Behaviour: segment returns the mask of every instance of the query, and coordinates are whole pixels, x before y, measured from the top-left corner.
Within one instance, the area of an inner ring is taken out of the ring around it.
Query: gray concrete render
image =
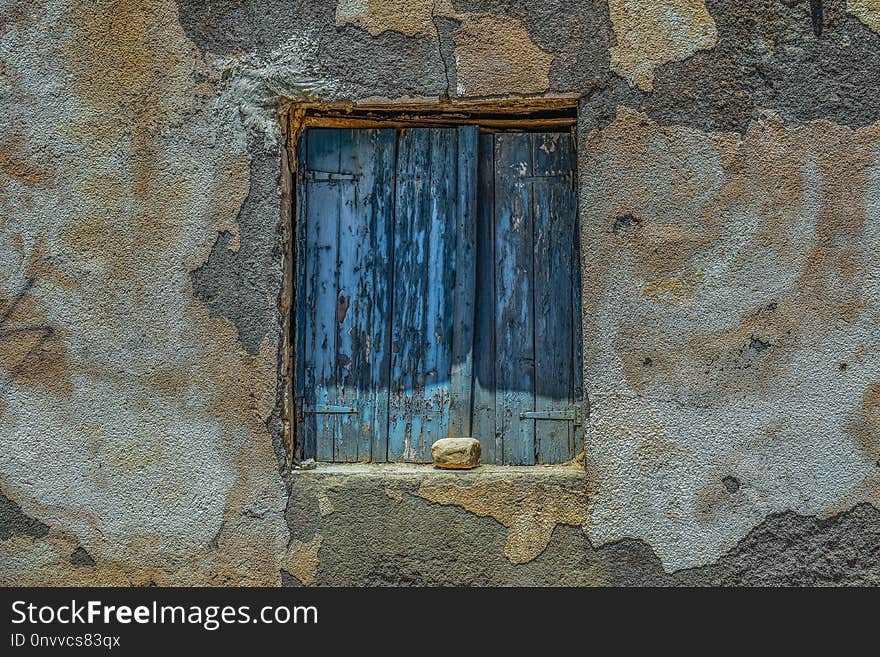
[[[277,0],[11,0],[0,5],[0,579],[3,585],[560,585],[880,584],[880,4],[874,0]],[[291,154],[307,107],[455,107],[576,102],[585,408],[582,453],[569,464],[446,471],[410,464],[319,464],[315,470],[293,469],[296,429],[289,405]]]

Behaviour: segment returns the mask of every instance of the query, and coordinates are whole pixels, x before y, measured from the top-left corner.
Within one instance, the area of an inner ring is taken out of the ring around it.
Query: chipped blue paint
[[[573,138],[567,134],[503,134],[479,136],[475,127],[452,129],[366,130],[309,130],[301,142],[299,176],[299,302],[297,306],[298,396],[304,453],[325,461],[429,461],[431,443],[449,435],[473,435],[481,440],[484,463],[526,464],[560,462],[573,458],[577,444],[575,416],[581,400],[580,302]]]
[[[559,133],[535,134],[522,133],[481,137],[478,279],[478,307],[475,338],[476,352],[473,426],[488,459],[512,465],[561,462],[573,458],[578,442],[575,418],[582,395],[581,373],[579,259],[575,186],[575,150],[572,135]],[[483,197],[493,195],[491,204]]]
[[[298,321],[299,368],[298,397],[305,454],[326,461],[430,461],[430,445],[437,439],[469,428],[473,302],[473,245],[477,128],[454,129],[374,130],[307,130],[300,153],[299,200],[300,249]],[[340,408],[353,408],[353,413],[335,412]],[[460,247],[464,263],[456,256]]]
[[[388,272],[394,202],[394,160],[396,133],[392,130],[315,130],[309,130],[302,138],[299,211],[304,255],[301,259],[301,294],[298,308],[302,378],[300,394],[311,409],[342,407],[355,409],[355,413],[338,413],[328,410],[302,414],[303,439],[307,454],[326,461],[364,461],[385,459],[388,391],[390,286]]]
[[[472,263],[466,260],[474,253],[466,238],[459,239],[460,225],[469,224],[468,235],[473,233],[474,204],[467,201],[474,196],[476,157],[476,127],[456,129],[417,129],[403,131],[399,139],[397,166],[397,193],[394,242],[394,292],[392,326],[392,361],[389,409],[389,460],[430,462],[430,446],[436,440],[447,436],[463,425],[459,415],[456,423],[451,422],[453,389],[451,382],[455,373],[456,413],[462,413],[463,391],[470,386],[461,379],[470,380],[470,329],[455,329],[455,316],[470,325],[465,297],[472,297]],[[458,347],[458,362],[453,371],[454,345]],[[460,265],[464,274],[456,276]],[[469,167],[475,171],[462,174]]]

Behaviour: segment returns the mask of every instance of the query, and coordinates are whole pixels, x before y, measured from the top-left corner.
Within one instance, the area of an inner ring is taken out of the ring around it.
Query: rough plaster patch
[[[684,274],[680,276],[648,282],[643,289],[643,295],[659,303],[669,303],[680,304],[692,299],[696,291],[705,279],[705,275],[701,270],[696,272]]]
[[[323,540],[321,534],[317,534],[308,542],[304,542],[297,539],[293,539],[288,550],[288,556],[284,564],[284,569],[290,574],[294,576],[304,585],[309,586],[313,584],[320,564],[318,554]]]
[[[217,232],[228,232],[232,235],[228,247],[232,252],[238,252],[241,245],[241,238],[237,217],[250,191],[250,158],[240,158],[224,169],[220,177],[216,181],[213,187],[210,205],[214,227]]]
[[[50,168],[37,162],[22,151],[25,147],[23,134],[16,132],[11,132],[0,138],[0,170],[4,175],[6,179],[0,179],[0,185],[16,182],[29,187],[47,188],[53,185],[55,171]]]
[[[337,26],[352,25],[368,31],[372,36],[377,36],[386,31],[393,30],[409,36],[418,34],[435,35],[436,29],[433,20],[434,16],[449,16],[454,13],[451,4],[451,0],[339,0],[336,7],[335,20]]]
[[[49,533],[49,526],[28,516],[22,511],[21,507],[0,491],[0,540],[5,541],[17,535],[24,535],[36,538],[42,538]]]
[[[397,482],[391,482],[384,487],[384,491],[387,497],[397,502],[401,502],[403,499],[403,492]]]
[[[335,511],[334,505],[328,496],[324,493],[319,493],[318,498],[319,513],[323,517],[330,515]]]
[[[35,267],[25,264],[26,276],[14,290],[6,291],[0,288],[0,363],[0,369],[5,375],[0,381],[0,394],[4,393],[7,387],[17,382],[29,385],[35,385],[63,394],[70,394],[72,385],[69,358],[65,341],[65,329],[49,321],[47,317],[48,309],[31,295],[31,291],[38,274],[49,275],[51,270],[38,263]],[[39,236],[32,251],[32,256],[39,248],[42,240]],[[27,262],[33,265],[36,260],[31,256]]]
[[[684,60],[700,50],[713,48],[717,42],[717,28],[703,0],[664,0],[652,2],[641,0],[609,0],[610,16],[618,43],[610,49],[612,69],[628,80],[630,84],[648,92],[652,90],[653,74],[657,67],[668,62]]]
[[[592,414],[587,433],[588,477],[595,489],[589,535],[596,542],[636,536],[650,543],[669,570],[713,561],[770,513],[793,509],[804,514],[828,514],[872,498],[865,484],[876,479],[876,465],[859,434],[872,425],[868,392],[878,369],[877,284],[870,213],[877,207],[880,124],[856,130],[824,122],[791,127],[769,112],[751,124],[745,136],[658,125],[637,112],[622,110],[612,125],[589,135],[581,165],[592,173],[583,188],[583,239],[593,244],[591,258],[584,262],[584,345]],[[693,270],[705,274],[688,289],[688,301],[643,294],[647,282],[672,291]],[[723,485],[728,476],[742,483],[734,492]]]
[[[549,74],[553,56],[536,47],[520,20],[489,14],[466,14],[461,16],[462,22],[454,34],[456,71],[456,95],[461,96],[484,96],[510,94],[535,94],[545,92],[549,86]]]
[[[871,382],[864,394],[859,407],[859,418],[851,427],[852,433],[858,437],[861,442],[861,446],[869,458],[880,458],[880,382]]]
[[[478,482],[472,485],[422,485],[415,494],[419,497],[438,504],[459,506],[476,515],[493,518],[509,529],[504,554],[514,564],[527,563],[541,554],[549,544],[553,531],[557,524],[572,525],[586,527],[589,519],[587,494],[558,486],[539,484],[516,485],[508,481]]]
[[[847,0],[847,11],[856,17],[872,30],[880,34],[880,0]]]
[[[293,32],[283,44],[263,58],[252,54],[239,59],[229,59],[223,64],[222,73],[225,80],[215,97],[214,108],[227,124],[241,124],[245,130],[235,136],[272,151],[280,144],[279,99],[297,100],[308,99],[320,92],[327,101],[346,95],[345,81],[330,82],[319,75],[309,72],[306,63],[317,60],[320,39],[314,30],[304,28]]]
[[[5,219],[0,229],[0,290],[4,301],[19,298],[5,328],[46,327],[49,337],[37,351],[17,340],[0,339],[0,379],[4,400],[0,407],[0,471],[5,489],[21,504],[24,513],[74,538],[47,537],[48,544],[22,546],[17,576],[4,568],[3,576],[36,584],[68,581],[71,553],[80,546],[97,562],[92,583],[276,583],[288,536],[281,516],[285,502],[267,425],[274,408],[278,345],[273,332],[252,356],[241,351],[233,324],[214,317],[193,297],[188,271],[206,260],[219,230],[236,230],[236,214],[248,192],[251,130],[264,126],[254,116],[277,118],[263,91],[286,86],[269,80],[237,87],[256,93],[211,106],[220,90],[223,65],[202,58],[180,31],[174,2],[132,2],[56,3],[26,25],[12,20],[0,35],[0,55],[13,73],[15,99],[0,127],[0,142],[16,146],[4,152],[0,189]],[[265,230],[274,239],[276,226],[267,220]],[[19,359],[14,350],[32,354]]]

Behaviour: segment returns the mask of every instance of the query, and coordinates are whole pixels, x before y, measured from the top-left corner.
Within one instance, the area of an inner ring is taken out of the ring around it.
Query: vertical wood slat
[[[383,131],[387,143],[383,152],[386,156],[381,167],[381,179],[377,178],[374,196],[381,199],[381,205],[375,215],[375,230],[371,240],[374,251],[373,263],[376,274],[374,285],[374,302],[372,306],[372,336],[369,347],[374,365],[371,381],[376,390],[375,411],[371,428],[371,452],[373,461],[383,462],[388,460],[388,425],[391,361],[391,340],[392,286],[393,234],[396,185],[397,131]]]
[[[579,420],[573,425],[572,452],[574,458],[584,449],[584,425],[589,413],[588,403],[584,391],[583,334],[582,295],[582,255],[581,226],[578,208],[579,192],[578,188],[579,154],[577,132],[573,129],[568,133],[571,141],[571,159],[574,223],[574,239],[572,245],[572,260],[573,264],[572,287],[573,341],[573,350],[574,372],[572,390],[572,400]]]
[[[477,177],[478,130],[476,126],[458,128],[456,156],[458,161],[456,199],[457,220],[455,254],[454,307],[452,358],[450,378],[450,419],[448,432],[451,437],[472,435],[473,395],[473,359],[477,251],[476,247]]]
[[[448,435],[449,425],[450,386],[454,308],[455,251],[457,231],[456,165],[455,130],[429,130],[430,164],[425,199],[427,203],[425,243],[423,248],[427,258],[424,269],[425,285],[422,369],[424,416],[421,437],[413,442],[416,461],[430,461],[430,448],[433,442]]]
[[[373,441],[376,429],[384,437],[387,420],[387,354],[385,350],[388,331],[387,310],[390,291],[387,284],[387,264],[389,260],[390,227],[393,210],[393,183],[395,135],[392,130],[346,130],[344,136],[339,173],[353,176],[352,182],[341,181],[337,185],[340,201],[338,259],[338,283],[336,316],[339,405],[353,407],[357,413],[340,415],[334,461],[370,461],[376,441],[376,460],[385,460],[384,440]]]
[[[364,265],[363,241],[369,228],[369,221],[359,203],[358,187],[370,173],[370,161],[367,157],[363,163],[358,162],[358,152],[360,131],[340,130],[339,163],[335,173],[355,174],[358,178],[331,183],[331,188],[337,193],[337,235],[335,272],[336,276],[336,298],[334,317],[337,394],[334,404],[355,408],[358,413],[336,415],[337,426],[334,438],[333,460],[339,462],[356,462],[359,444],[358,433],[352,423],[360,424],[363,411],[358,388],[357,374],[366,368],[361,360],[360,335],[369,328],[363,325],[368,318],[361,310],[360,299],[366,298],[367,290],[363,289],[364,279],[360,272]],[[366,165],[367,170],[359,169],[358,164]]]
[[[388,451],[390,461],[415,460],[418,449],[413,444],[421,439],[421,420],[423,409],[419,399],[425,393],[420,375],[423,368],[424,304],[420,301],[425,298],[427,281],[424,267],[419,265],[424,259],[427,225],[425,191],[417,172],[429,172],[429,140],[426,132],[412,130],[399,134],[396,173],[397,180],[393,234],[394,254],[392,281],[392,323],[388,434]]]
[[[584,448],[583,437],[583,424],[588,416],[587,400],[584,395],[584,387],[582,305],[581,274],[581,262],[582,253],[581,246],[580,223],[576,217],[575,222],[575,238],[572,245],[573,254],[574,272],[572,278],[572,312],[574,319],[573,350],[574,372],[572,391],[573,403],[580,421],[573,426],[572,447],[572,453],[575,457]],[[575,189],[575,208],[577,201],[577,180],[572,182]],[[575,168],[577,155],[575,143]]]
[[[336,335],[335,331],[336,287],[336,270],[339,216],[339,204],[337,192],[330,184],[314,182],[306,178],[307,200],[305,209],[307,265],[306,276],[306,320],[307,332],[305,343],[307,406],[312,409],[319,405],[336,404]],[[337,171],[339,165],[340,131],[310,131],[307,141],[305,176],[312,170]],[[309,413],[307,425],[314,427],[315,459],[333,461],[338,417]]]
[[[495,278],[494,219],[495,215],[494,198],[495,179],[494,166],[494,138],[492,134],[479,135],[478,191],[476,249],[476,276],[473,375],[473,406],[472,433],[481,443],[482,460],[486,463],[501,463],[502,452],[500,431],[496,431],[495,412],[495,334]]]
[[[534,167],[532,187],[534,216],[535,378],[535,411],[574,411],[575,358],[573,350],[576,319],[573,312],[572,282],[579,274],[573,251],[576,237],[576,207],[573,182],[574,152],[571,136],[560,133],[532,134],[532,148]],[[573,457],[574,423],[569,421],[535,420],[536,454],[539,463],[555,463],[567,461]]]
[[[474,185],[475,173],[462,180],[459,174],[468,165],[460,161],[460,134],[465,133],[464,139],[475,145],[475,132],[452,129],[404,130],[398,138],[397,187],[394,235],[391,389],[389,403],[389,460],[430,461],[430,446],[437,439],[449,435],[452,395],[453,362],[456,357],[467,366],[470,337],[468,328],[455,332],[455,315],[467,312],[464,301],[457,293],[456,267],[459,263],[456,253],[463,212],[473,212],[460,207],[461,185]],[[455,375],[458,421],[461,427],[461,403],[470,404],[469,382],[470,372],[457,367]]]
[[[306,337],[308,330],[306,321],[307,297],[307,241],[308,223],[306,219],[308,198],[305,173],[308,134],[304,133],[297,146],[296,215],[296,278],[295,323],[293,328],[295,332],[296,357],[295,366],[295,416],[298,422],[296,430],[296,440],[301,449],[299,456],[304,459],[316,458],[316,429],[313,415],[303,414],[304,406],[314,403],[312,388],[306,388],[306,368],[308,361],[306,354]]]
[[[530,134],[496,134],[495,141],[495,276],[496,295],[495,304],[496,353],[495,366],[496,400],[496,430],[502,434],[503,463],[513,465],[530,465],[535,463],[534,421],[521,418],[522,413],[534,410],[535,363],[534,359],[533,220],[531,187],[526,179],[532,175],[532,152]]]
[[[520,418],[523,411],[579,411],[582,398],[582,361],[579,264],[580,260],[575,187],[576,155],[572,135],[550,133],[485,136],[481,138],[478,278],[474,386],[474,427],[484,445],[484,461],[511,464],[554,463],[571,459],[579,448],[575,441],[579,432],[572,421]],[[487,437],[493,425],[496,433],[494,456]],[[494,208],[487,207],[486,196],[494,197]],[[484,245],[491,238],[494,253]],[[487,155],[494,142],[494,158]],[[491,276],[486,261],[494,263]],[[486,183],[494,179],[494,190]]]

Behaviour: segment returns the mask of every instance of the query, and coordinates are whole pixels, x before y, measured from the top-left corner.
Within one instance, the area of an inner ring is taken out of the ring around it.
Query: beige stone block
[[[446,438],[436,441],[431,448],[431,455],[435,467],[443,469],[469,469],[477,467],[480,463],[481,447],[478,440],[468,437],[459,437],[457,438]]]

